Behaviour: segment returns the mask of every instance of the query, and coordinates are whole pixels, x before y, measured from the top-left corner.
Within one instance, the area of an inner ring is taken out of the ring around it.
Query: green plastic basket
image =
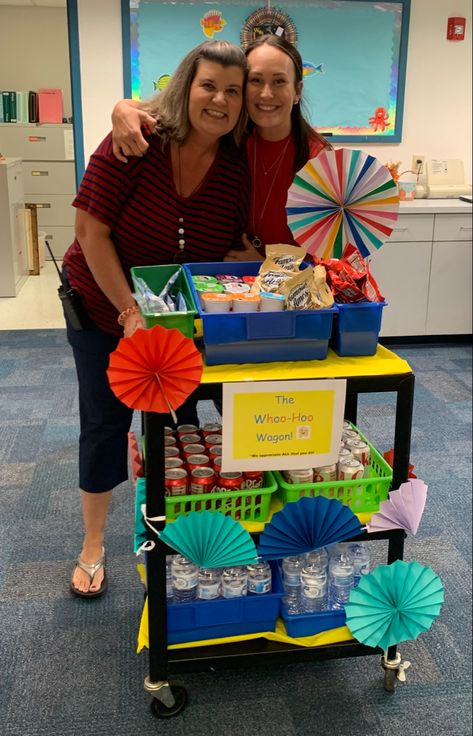
[[[353,480],[328,481],[313,483],[292,484],[287,482],[281,472],[273,471],[278,487],[278,494],[283,503],[294,502],[304,496],[314,497],[319,496],[338,500],[350,508],[355,513],[374,512],[378,510],[381,502],[387,499],[392,482],[392,469],[380,454],[357,428],[352,427],[357,430],[361,437],[369,446],[371,455],[369,477]]]
[[[147,327],[151,327],[158,324],[169,329],[177,328],[187,337],[194,338],[194,322],[197,312],[190,286],[183,268],[178,264],[135,267],[130,269],[133,284],[136,288],[136,278],[142,278],[155,294],[159,294],[162,290],[171,276],[178,270],[179,275],[170,292],[173,296],[177,291],[181,291],[187,306],[188,312],[176,312],[157,314],[142,313]]]

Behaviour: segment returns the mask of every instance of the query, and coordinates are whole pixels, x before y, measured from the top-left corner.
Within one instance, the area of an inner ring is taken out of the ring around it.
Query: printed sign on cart
[[[276,470],[317,467],[337,462],[343,424],[346,390],[346,379],[331,380],[312,380],[227,383],[223,385],[223,430],[222,471],[259,469]]]

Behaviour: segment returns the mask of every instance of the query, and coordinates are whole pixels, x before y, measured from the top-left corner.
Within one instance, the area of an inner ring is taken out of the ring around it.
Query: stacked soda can
[[[199,427],[192,425],[180,425],[175,432],[166,426],[164,439],[165,467],[165,496],[177,496],[213,493],[214,492],[241,492],[246,489],[251,490],[263,487],[264,471],[226,472],[221,471],[222,439],[222,426],[216,423],[209,423]]]

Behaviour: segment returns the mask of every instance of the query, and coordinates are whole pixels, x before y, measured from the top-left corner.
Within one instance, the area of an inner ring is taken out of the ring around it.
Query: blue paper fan
[[[266,559],[277,559],[289,556],[302,554],[352,537],[361,532],[361,524],[353,512],[336,499],[328,499],[324,497],[304,497],[295,502],[286,504],[284,508],[273,516],[261,535],[258,550],[260,556]]]
[[[444,592],[442,583],[438,575],[429,567],[425,567],[415,561],[408,563],[398,560],[389,565],[380,565],[371,572],[361,578],[359,585],[351,591],[349,600],[345,607],[347,625],[355,638],[362,643],[374,647],[379,646],[384,650],[403,641],[415,639],[424,631],[428,630],[439,614],[444,600]]]
[[[192,512],[188,515],[179,517],[172,524],[168,524],[160,534],[161,540],[185,557],[201,567],[220,567],[250,564],[255,563],[257,556],[256,547],[250,535],[239,522],[218,512],[202,511],[204,512]]]

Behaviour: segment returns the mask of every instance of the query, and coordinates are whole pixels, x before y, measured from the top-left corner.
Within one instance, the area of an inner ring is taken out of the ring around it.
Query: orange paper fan
[[[111,353],[107,375],[113,392],[128,407],[139,410],[163,413],[171,412],[180,406],[199,384],[202,373],[202,358],[192,339],[186,337],[177,329],[168,329],[157,325],[149,329],[139,329],[130,337],[125,337],[121,339],[115,351]]]

